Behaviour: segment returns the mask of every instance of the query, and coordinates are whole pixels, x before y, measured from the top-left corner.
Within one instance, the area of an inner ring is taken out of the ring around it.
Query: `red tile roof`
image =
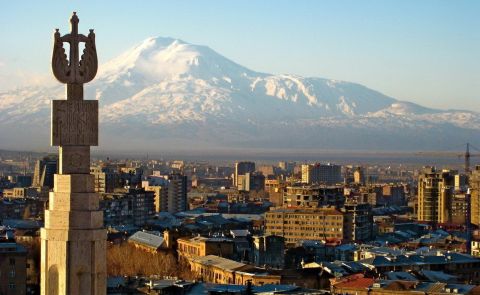
[[[364,278],[362,274],[358,275],[354,275],[346,277],[342,279],[337,283],[334,283],[334,287],[337,288],[367,288],[371,286],[374,283],[375,279],[373,278]]]

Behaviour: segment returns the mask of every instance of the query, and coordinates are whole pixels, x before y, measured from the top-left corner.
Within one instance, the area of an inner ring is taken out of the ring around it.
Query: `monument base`
[[[79,295],[89,294],[94,295],[102,295],[106,294],[106,281],[107,277],[106,266],[106,229],[70,230],[41,228],[41,273],[44,274],[41,278],[41,294],[58,295],[62,294]]]

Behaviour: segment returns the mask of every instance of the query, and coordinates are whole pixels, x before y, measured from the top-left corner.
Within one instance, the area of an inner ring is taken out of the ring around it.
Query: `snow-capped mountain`
[[[205,46],[193,45],[177,39],[159,37],[148,39],[114,59],[99,67],[97,78],[85,87],[85,98],[100,100],[101,144],[104,148],[128,150],[134,148],[142,150],[174,149],[178,147],[204,148],[213,147],[243,147],[343,149],[403,149],[448,148],[452,142],[477,142],[480,134],[480,118],[478,113],[467,111],[444,111],[426,108],[413,103],[400,101],[358,84],[319,78],[309,78],[292,75],[275,75],[256,72],[233,62]],[[48,88],[24,88],[0,94],[0,147],[11,147],[30,148],[32,142],[38,143],[35,147],[48,144],[50,100],[64,98],[64,85]]]

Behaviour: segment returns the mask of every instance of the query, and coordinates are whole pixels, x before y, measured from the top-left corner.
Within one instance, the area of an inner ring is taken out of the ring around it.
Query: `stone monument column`
[[[61,37],[58,28],[54,34],[54,46],[52,58],[52,68],[54,76],[62,83],[66,84],[66,100],[53,100],[52,105],[51,145],[59,147],[59,171],[54,177],[54,191],[50,192],[48,208],[45,212],[45,226],[41,230],[41,295],[77,294],[81,295],[90,294],[101,295],[106,294],[106,231],[103,227],[103,213],[99,208],[99,197],[94,188],[94,176],[90,174],[90,146],[98,146],[98,100],[83,100],[83,84],[92,80],[96,75],[98,64],[93,30],[86,36],[78,33],[78,18],[75,11],[71,18],[71,32]],[[63,47],[64,42],[69,43],[70,47],[68,60]],[[83,55],[79,56],[79,43],[84,43]]]

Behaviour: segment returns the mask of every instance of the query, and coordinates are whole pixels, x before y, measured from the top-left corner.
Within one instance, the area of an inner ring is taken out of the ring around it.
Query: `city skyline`
[[[476,101],[478,90],[477,82],[479,77],[478,62],[475,53],[480,46],[480,40],[475,29],[479,23],[474,14],[479,4],[472,1],[450,3],[446,1],[434,1],[391,3],[343,1],[339,3],[328,1],[291,3],[279,1],[251,4],[236,2],[228,4],[214,1],[205,3],[186,2],[173,4],[165,2],[146,2],[137,7],[128,3],[113,6],[111,2],[53,3],[5,3],[1,13],[0,30],[7,45],[0,55],[0,91],[27,84],[52,83],[53,79],[48,70],[51,43],[44,41],[59,23],[61,33],[69,30],[61,16],[76,10],[83,16],[79,27],[93,23],[103,37],[99,45],[101,65],[149,36],[169,36],[193,43],[206,45],[248,68],[271,73],[286,73],[335,79],[360,83],[398,99],[411,101],[430,107],[445,109],[464,109],[480,111],[480,106]],[[36,50],[31,52],[29,43],[35,44]]]

